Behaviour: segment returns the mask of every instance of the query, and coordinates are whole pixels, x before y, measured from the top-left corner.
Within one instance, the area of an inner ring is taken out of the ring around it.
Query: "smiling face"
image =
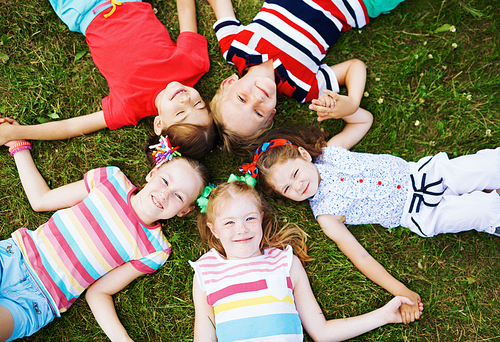
[[[175,124],[185,123],[208,127],[212,121],[205,103],[196,89],[184,85],[178,82],[171,82],[158,95],[155,102],[159,114],[154,121],[154,129],[156,134],[160,135],[162,131]]]
[[[175,158],[163,165],[158,169],[153,169],[150,174],[148,181],[144,188],[131,198],[131,204],[140,219],[145,223],[149,225],[159,220],[171,218],[176,215],[180,217],[185,215],[194,208],[192,204],[198,195],[203,185],[203,182],[200,176],[190,165],[186,160]]]
[[[267,124],[271,122],[276,111],[275,108],[277,95],[275,82],[272,78],[249,73],[239,79],[235,74],[222,83],[222,87],[226,89],[221,102],[222,121],[225,128],[238,134],[245,137],[250,136]]]
[[[238,194],[230,197],[218,206],[214,222],[207,224],[214,236],[219,239],[229,260],[250,258],[256,256],[261,255],[260,245],[262,238],[262,224],[263,212],[259,211],[251,196],[244,194]]]
[[[295,201],[302,201],[314,196],[321,181],[317,167],[312,162],[311,156],[306,150],[299,146],[300,157],[293,159],[288,159],[286,162],[273,165],[270,169],[269,183],[275,191],[286,197]]]

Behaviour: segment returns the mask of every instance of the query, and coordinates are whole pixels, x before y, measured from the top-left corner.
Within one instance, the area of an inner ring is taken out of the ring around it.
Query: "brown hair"
[[[224,249],[219,239],[214,236],[208,226],[207,222],[213,223],[218,214],[221,204],[231,200],[232,196],[245,195],[249,196],[260,211],[264,212],[262,224],[263,235],[260,247],[262,249],[273,247],[283,249],[288,245],[292,246],[294,252],[302,262],[312,259],[307,253],[307,244],[306,246],[307,235],[302,229],[295,224],[289,223],[279,229],[276,218],[270,206],[256,190],[251,186],[241,181],[235,181],[230,183],[223,183],[212,190],[209,196],[206,213],[199,214],[197,223],[200,234],[203,240],[207,241],[210,248],[214,248],[222,255],[226,256]]]
[[[231,131],[225,128],[222,118],[223,97],[225,96],[227,89],[221,86],[212,99],[209,104],[210,109],[212,113],[215,124],[223,144],[223,150],[233,155],[240,157],[247,157],[252,153],[252,148],[255,144],[257,140],[271,128],[273,121],[269,120],[265,125],[250,136],[246,137],[240,136],[237,132]]]
[[[274,139],[282,138],[288,140],[297,147],[285,145],[271,148],[264,152],[258,160],[256,165],[258,169],[258,183],[260,188],[263,192],[276,198],[285,198],[280,193],[274,190],[270,182],[271,169],[273,165],[285,163],[288,159],[295,159],[301,157],[298,147],[301,147],[308,151],[312,158],[314,160],[322,154],[322,150],[326,145],[329,137],[329,133],[324,131],[316,126],[311,126],[302,131],[297,131],[289,127],[281,127],[275,130],[271,131],[260,139],[257,147],[264,143]]]
[[[214,123],[212,121],[209,126],[205,126],[182,123],[172,125],[162,131],[161,135],[169,137],[173,147],[179,146],[179,152],[184,156],[196,159],[199,159],[203,157],[215,147],[218,137]],[[149,138],[148,146],[158,144],[159,142],[159,136],[154,135]]]

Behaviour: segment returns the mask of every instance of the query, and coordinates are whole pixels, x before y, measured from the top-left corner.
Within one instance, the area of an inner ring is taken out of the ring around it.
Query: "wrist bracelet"
[[[29,149],[31,150],[31,143],[27,141],[23,141],[23,142],[18,143],[10,147],[9,150],[10,155],[12,156],[16,153],[22,150]]]

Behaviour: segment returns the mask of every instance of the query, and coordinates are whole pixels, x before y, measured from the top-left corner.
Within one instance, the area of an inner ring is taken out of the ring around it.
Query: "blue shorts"
[[[49,1],[55,12],[59,17],[68,27],[72,31],[81,33],[85,35],[87,27],[98,14],[112,6],[109,1],[103,0],[49,0]],[[121,0],[122,3],[127,2],[140,1],[142,0]],[[95,8],[102,4],[106,4],[103,7]]]
[[[389,13],[392,9],[396,8],[400,3],[404,1],[405,0],[364,0],[364,3],[367,9],[368,14],[370,18],[374,18],[380,15],[381,14],[385,14]]]
[[[14,239],[10,238],[0,242],[0,305],[6,308],[13,316],[15,325],[13,333],[7,341],[31,335],[52,321],[55,316],[46,297],[40,289],[33,278],[29,273],[24,262],[24,258],[19,247],[15,244]]]

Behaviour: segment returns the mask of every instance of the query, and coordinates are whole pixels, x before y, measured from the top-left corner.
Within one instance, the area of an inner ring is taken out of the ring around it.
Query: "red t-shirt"
[[[109,95],[102,99],[102,104],[106,123],[109,129],[115,129],[125,125],[136,125],[140,119],[149,116],[156,116],[158,112],[154,104],[156,96],[173,80],[192,87],[209,69],[209,58],[206,37],[190,32],[184,32],[179,35],[176,44],[171,40],[168,31],[155,15],[150,4],[139,2],[129,2],[118,6],[115,12],[107,19],[102,16],[107,10],[97,16],[89,25],[86,32],[86,39],[94,61],[102,74],[107,80],[109,88]]]

